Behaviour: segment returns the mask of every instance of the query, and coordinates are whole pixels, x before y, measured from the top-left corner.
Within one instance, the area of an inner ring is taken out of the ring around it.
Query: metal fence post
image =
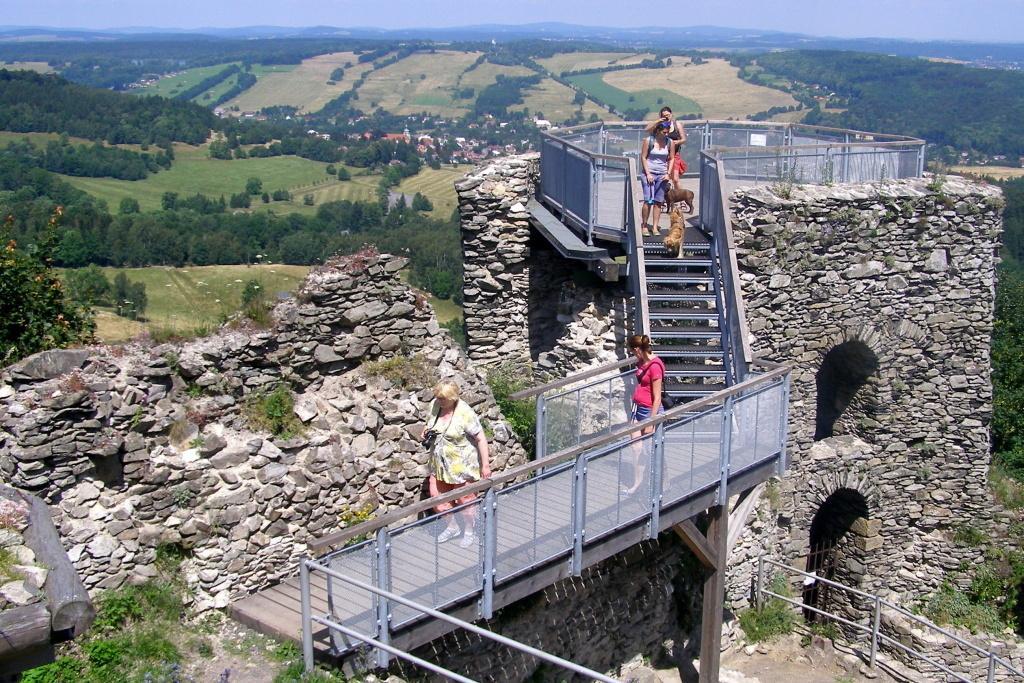
[[[657,424],[652,441],[652,448],[650,486],[651,497],[650,502],[650,527],[648,536],[652,541],[658,537],[660,522],[660,509],[662,497],[665,429],[665,422]]]
[[[763,605],[763,598],[762,594],[763,586],[763,579],[764,559],[763,554],[758,556],[757,572],[755,582],[755,607],[759,610]]]
[[[587,232],[587,242],[588,246],[593,246],[593,231],[596,220],[597,204],[597,191],[598,186],[597,175],[597,161],[590,157],[591,171],[589,181],[589,206]]]
[[[781,477],[788,467],[787,443],[788,437],[788,410],[790,390],[790,377],[787,373],[783,379],[780,415],[779,435],[780,453],[777,474]]]
[[[546,454],[546,402],[543,394],[537,397],[535,407],[536,415],[535,438],[535,450],[534,459],[542,459]]]
[[[376,581],[377,587],[390,591],[390,537],[386,527],[381,529],[377,532],[375,547],[377,564]],[[377,596],[377,640],[385,644],[390,644],[390,601],[382,596]],[[376,663],[379,668],[386,668],[389,664],[391,656],[388,652],[378,649],[376,653]]]
[[[304,669],[307,674],[312,673],[314,666],[313,629],[311,606],[311,597],[310,574],[307,561],[304,557],[300,562],[300,589],[302,632],[302,645]]]
[[[870,651],[869,666],[874,668],[876,660],[878,645],[878,639],[880,627],[881,601],[880,597],[875,596]]]
[[[573,497],[571,509],[572,519],[572,528],[573,550],[571,560],[571,571],[574,576],[580,576],[582,569],[582,555],[585,536],[586,498],[586,458],[582,454],[577,460],[574,468]]]
[[[483,549],[483,586],[480,610],[481,617],[485,619],[491,619],[493,615],[493,596],[496,555],[497,527],[497,503],[495,490],[491,488],[486,491],[483,502],[484,542]]]
[[[720,480],[716,498],[716,505],[725,506],[728,502],[728,478],[731,453],[731,442],[733,402],[733,397],[729,396],[725,400],[722,409],[722,416],[720,428]]]
[[[995,679],[995,653],[990,650],[988,658],[987,683],[994,683]]]

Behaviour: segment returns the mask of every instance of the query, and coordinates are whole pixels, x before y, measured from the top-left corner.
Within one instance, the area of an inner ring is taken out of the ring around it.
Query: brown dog
[[[670,226],[669,233],[662,242],[670,254],[674,256],[678,256],[683,238],[684,230],[683,216],[678,207],[672,209],[670,216]]]
[[[694,194],[691,190],[676,187],[668,190],[666,194],[666,202],[670,211],[675,210],[676,206],[681,203],[685,203],[686,207],[686,213],[693,213],[694,209],[693,206]]]

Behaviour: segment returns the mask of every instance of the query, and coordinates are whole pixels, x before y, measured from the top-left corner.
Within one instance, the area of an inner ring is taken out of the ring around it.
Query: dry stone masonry
[[[581,262],[565,261],[530,225],[526,204],[533,196],[539,173],[539,155],[530,154],[499,159],[474,171],[456,185],[459,197],[464,261],[464,281],[465,317],[470,357],[479,364],[531,364],[537,378],[555,378],[595,365],[624,357],[624,342],[632,327],[632,306],[622,286],[603,284],[585,270]]]
[[[397,277],[406,260],[367,252],[333,261],[311,273],[294,300],[277,305],[272,329],[227,328],[215,336],[179,345],[107,347],[43,353],[4,370],[0,387],[0,470],[5,481],[44,497],[56,510],[58,526],[70,556],[90,589],[105,589],[152,576],[157,547],[175,543],[189,551],[186,576],[202,608],[225,606],[231,598],[291,575],[309,540],[370,513],[419,500],[427,471],[426,454],[417,441],[434,377],[454,377],[464,387],[463,398],[477,410],[487,427],[495,470],[526,461],[524,452],[511,435],[482,377],[437,323],[429,306]],[[303,429],[278,437],[254,427],[248,416],[254,394],[267,393],[284,381],[295,391],[294,413]]]

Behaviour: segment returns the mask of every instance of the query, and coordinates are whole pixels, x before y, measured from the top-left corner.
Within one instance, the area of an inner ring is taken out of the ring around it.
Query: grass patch
[[[1024,484],[1006,472],[1005,468],[996,457],[989,471],[989,487],[997,501],[1006,508],[1014,510],[1024,508]]]
[[[366,111],[382,107],[389,112],[398,115],[409,115],[423,112],[441,116],[460,116],[469,112],[472,101],[456,99],[456,90],[461,74],[476,61],[480,53],[449,50],[432,50],[412,54],[389,66],[370,72],[357,92],[358,98],[354,105]]]
[[[318,111],[328,102],[351,89],[352,83],[372,68],[372,64],[358,63],[358,56],[351,52],[336,52],[314,56],[303,61],[298,65],[290,65],[287,70],[280,69],[274,70],[267,66],[259,65],[253,67],[252,73],[257,76],[257,81],[252,87],[226,103],[225,107],[238,107],[239,111],[256,111],[270,106],[281,105],[296,107],[300,113]],[[331,73],[337,68],[342,68],[345,76],[340,81],[329,83]]]
[[[426,359],[418,355],[413,356],[400,356],[368,362],[362,365],[365,374],[373,376],[380,376],[392,383],[408,390],[417,391],[433,387],[438,381],[436,370]]]
[[[134,681],[175,680],[183,659],[182,653],[170,637],[180,624],[184,615],[182,604],[182,588],[174,576],[165,575],[142,585],[125,587],[104,593],[97,602],[97,616],[92,628],[85,638],[67,647],[64,654],[50,664],[25,672],[22,677],[23,683],[107,683],[111,681]]]
[[[650,111],[656,111],[662,106],[670,106],[676,116],[701,113],[700,105],[692,99],[663,88],[658,88],[629,92],[609,84],[604,79],[605,73],[595,73],[571,77],[567,80],[587,93],[620,111],[642,107]],[[631,70],[626,73],[634,73],[642,70]]]
[[[753,608],[746,610],[739,615],[740,624],[747,638],[752,642],[764,642],[792,632],[796,622],[796,616],[789,604],[777,598],[769,597],[760,608]],[[772,592],[789,597],[791,593],[788,585],[783,576],[774,576],[769,584],[769,588]]]
[[[509,396],[528,387],[532,384],[529,374],[524,374],[521,367],[512,365],[501,365],[488,372],[487,382],[503,415],[517,438],[531,459],[536,455],[536,399],[514,400]]]
[[[174,145],[175,159],[170,168],[137,181],[60,175],[63,180],[107,203],[109,207],[116,209],[123,198],[135,198],[143,211],[160,210],[164,192],[175,192],[182,196],[200,193],[214,198],[244,192],[248,178],[259,177],[267,190],[287,189],[293,196],[292,202],[276,202],[268,205],[256,204],[279,213],[291,213],[302,203],[301,189],[328,178],[325,163],[293,156],[223,160],[210,158],[208,145],[194,146],[179,143]]]
[[[226,265],[176,268],[160,266],[131,269],[104,268],[103,273],[111,282],[122,269],[132,282],[140,282],[145,285],[149,301],[144,322],[130,321],[115,315],[111,310],[97,309],[97,337],[107,343],[126,341],[147,330],[155,341],[192,338],[212,333],[225,321],[244,306],[243,295],[247,281],[257,281],[269,304],[281,294],[294,292],[308,273],[309,267],[274,264],[258,265]]]
[[[161,78],[148,87],[131,91],[137,94],[148,95],[156,95],[171,98],[193,87],[202,81],[222,71],[233,63],[225,63],[216,65],[192,68],[178,73]]]
[[[290,438],[304,432],[304,426],[294,413],[295,399],[293,392],[287,384],[282,382],[272,389],[251,394],[246,399],[243,410],[246,417],[253,427],[283,438]]]
[[[996,633],[1007,627],[1007,623],[1003,620],[996,605],[980,603],[967,592],[962,591],[947,580],[942,584],[937,592],[932,595],[922,607],[922,614],[939,625],[952,625],[968,629],[973,633],[981,632]]]
[[[19,578],[13,570],[13,566],[17,563],[17,559],[9,549],[5,548],[0,548],[0,583],[14,580]]]

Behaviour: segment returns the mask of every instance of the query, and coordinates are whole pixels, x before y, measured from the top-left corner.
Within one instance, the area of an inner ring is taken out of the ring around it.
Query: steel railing
[[[697,177],[701,172],[701,153],[707,151],[724,162],[726,178],[756,184],[782,180],[811,183],[858,182],[919,176],[924,172],[925,142],[917,138],[793,123],[761,122],[737,122],[706,120],[683,123],[688,139],[680,149],[689,169],[685,177]],[[626,234],[630,231],[629,206],[639,201],[639,194],[631,186],[642,141],[647,137],[645,122],[599,122],[542,133],[539,195],[548,206],[561,213],[564,222],[584,234],[591,245],[596,229]]]
[[[728,384],[742,381],[750,367],[752,355],[739,275],[737,256],[732,227],[731,214],[724,189],[725,175],[722,162],[711,155],[702,152],[700,168],[701,185],[699,214],[701,229],[709,236],[716,280],[716,292],[722,301],[720,306],[723,359]]]
[[[659,534],[661,513],[705,493],[723,501],[728,497],[729,478],[772,462],[777,473],[784,469],[789,367],[773,369],[728,389],[671,410],[639,424],[615,428],[604,435],[449,493],[407,506],[308,544],[314,554],[348,543],[354,544],[323,555],[317,562],[338,573],[434,609],[475,602],[478,616],[489,619],[493,614],[495,589],[553,562],[565,561],[576,576],[583,570],[585,547],[628,528],[641,527],[646,538]],[[393,633],[422,618],[422,613],[376,596],[364,595],[327,577],[328,618],[387,645]],[[442,544],[436,538],[451,523],[463,527],[463,539]],[[432,508],[473,493],[479,497],[447,512],[431,514]],[[352,645],[339,630],[330,632],[337,652],[349,651]],[[653,433],[634,439],[644,427],[653,427]],[[425,519],[405,521],[425,513]]]
[[[971,683],[972,679],[954,671],[949,667],[905,643],[882,632],[882,608],[896,612],[928,631],[941,634],[987,661],[986,683],[994,683],[997,674],[1004,670],[1006,674],[1024,677],[1024,673],[999,656],[960,637],[928,620],[876,595],[794,568],[761,555],[758,559],[757,573],[755,580],[755,604],[759,607],[764,604],[764,595],[843,624],[869,636],[868,664],[873,668],[876,664],[879,647],[889,647],[931,665],[943,673],[965,683]],[[765,588],[765,566],[775,568],[835,588],[862,599],[871,606],[871,617],[867,623],[860,623]]]
[[[300,585],[302,589],[301,613],[304,625],[319,624],[359,642],[372,646],[377,653],[377,663],[382,667],[387,666],[391,656],[401,658],[429,671],[463,683],[475,683],[471,679],[397,648],[327,617],[312,614],[311,587],[310,574],[316,572],[377,597],[386,604],[401,605],[412,609],[422,614],[454,625],[467,631],[573,672],[604,683],[618,683],[618,680],[572,662],[417,603],[401,596],[337,572],[315,560],[305,559],[300,562]],[[314,666],[313,629],[303,626],[303,650],[304,666],[308,673]]]

